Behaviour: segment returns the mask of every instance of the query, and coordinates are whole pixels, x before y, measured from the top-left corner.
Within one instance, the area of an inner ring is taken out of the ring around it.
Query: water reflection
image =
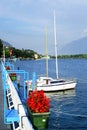
[[[62,125],[61,123],[65,124],[66,121],[63,120],[66,120],[65,115],[64,117],[63,112],[64,110],[62,109],[66,107],[63,107],[68,105],[66,104],[70,105],[68,104],[74,104],[74,100],[75,102],[74,97],[75,99],[76,95],[75,89],[71,89],[73,90],[62,91],[53,93],[46,93],[46,95],[50,98],[51,102],[51,107],[50,111],[51,113],[50,117],[48,130],[58,130],[64,127]],[[69,110],[70,111],[68,108],[67,112]],[[71,107],[70,109],[72,110]]]
[[[48,96],[50,98],[55,97],[53,96],[62,97],[72,96],[76,96],[76,94],[75,89],[72,89],[70,90],[61,91],[57,92],[53,92],[45,93],[47,97]]]

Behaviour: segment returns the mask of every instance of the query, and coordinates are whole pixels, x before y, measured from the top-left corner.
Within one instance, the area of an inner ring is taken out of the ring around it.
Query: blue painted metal
[[[4,95],[4,122],[6,125],[6,121],[5,118],[6,120],[5,114],[7,105],[6,102],[6,71],[4,67],[3,63],[1,64],[2,66],[2,79],[3,83]]]
[[[10,86],[10,83],[8,73],[15,72],[18,74],[24,74],[24,81],[25,79],[28,80],[29,80],[29,76],[28,72],[23,71],[21,70],[22,71],[18,70],[13,70],[12,72],[12,70],[8,72],[8,70],[7,72],[4,66],[5,64],[2,63],[1,65],[2,71],[2,79],[3,83],[4,97],[4,123],[7,124],[12,124],[15,122],[20,122],[20,125],[18,127],[20,127],[20,129],[21,130],[21,128],[23,128],[23,126],[20,126],[22,125],[20,121],[21,121],[19,117],[20,116],[20,117],[24,118],[22,117],[26,117],[28,119],[26,116],[26,113],[25,115],[23,111],[23,115],[24,114],[23,116],[21,112],[19,116],[19,114],[18,111],[19,110],[14,109],[17,107],[13,106],[13,108],[7,109],[7,105],[6,101],[7,103],[6,97],[7,99],[11,99],[12,98],[12,95],[10,94],[13,94],[9,92],[14,89],[12,89],[10,88],[15,86],[11,85],[13,86]],[[25,127],[24,128],[26,128],[28,130],[29,129],[33,130],[33,128],[30,123],[26,120],[23,120],[23,123]],[[24,82],[24,90],[25,88],[25,81]],[[11,96],[11,97],[11,98],[9,98],[9,93]],[[26,98],[26,96],[24,93],[24,98]],[[13,124],[13,130],[14,128],[15,130],[14,126]],[[14,100],[12,99],[12,103]],[[24,112],[24,107],[23,110]],[[7,82],[8,80],[9,82]]]
[[[10,68],[14,70],[14,65],[13,64],[9,62],[5,62],[5,66],[9,66]]]
[[[9,86],[6,81],[7,79],[6,80],[7,72],[8,71],[6,71],[3,63],[1,64],[2,68],[1,66],[2,70],[2,79],[3,83],[4,95],[4,123],[7,124],[11,124],[16,121],[19,122],[19,116],[17,110],[14,109],[10,110],[7,109],[7,105],[6,101],[7,103],[6,98],[6,91],[9,87]]]
[[[27,97],[26,90],[26,86],[25,81],[28,80],[29,80],[29,73],[23,70],[8,70],[8,74],[13,73],[13,72],[17,74],[23,74],[23,81],[24,93],[24,99],[28,98]]]
[[[12,124],[14,122],[19,122],[20,121],[18,113],[18,111],[14,109],[10,110],[6,110],[5,114],[6,120],[5,119],[6,124]]]
[[[15,73],[18,75],[21,74],[19,75],[23,74],[23,78],[24,82],[23,85],[24,89],[23,87],[24,93],[24,102],[26,100],[27,96],[26,88],[26,84],[25,81],[28,80],[29,80],[29,73],[23,70],[19,70],[18,68],[18,70],[14,70],[12,69],[7,71],[5,68],[4,64],[2,62],[2,68],[1,66],[2,70],[2,79],[3,83],[4,97],[4,123],[7,124],[13,124],[11,123],[16,121],[19,122],[19,118],[18,111],[14,109],[8,110],[7,108],[6,93],[7,89],[11,88],[9,86],[9,84],[8,86],[6,79],[7,81],[7,75],[14,72]],[[36,78],[36,74],[34,71],[33,76],[33,80],[32,80],[33,82],[32,87],[34,91],[35,88]],[[10,63],[6,63],[6,65],[11,66]],[[14,82],[12,83],[16,84],[18,83]]]
[[[6,100],[6,76],[4,72],[4,88],[3,86],[4,90],[4,122],[6,125],[5,117],[6,119],[5,115],[6,107],[7,107]]]

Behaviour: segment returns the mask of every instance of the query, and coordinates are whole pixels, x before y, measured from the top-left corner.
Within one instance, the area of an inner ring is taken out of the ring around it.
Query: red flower
[[[5,66],[6,70],[10,70],[11,69],[10,66]]]
[[[29,93],[26,103],[27,101],[27,105],[30,110],[35,113],[38,113],[49,112],[50,104],[49,105],[50,101],[49,98],[48,98],[44,95],[44,91],[43,90],[39,91],[35,90],[36,91],[30,92]]]
[[[10,73],[9,76],[11,77],[12,76],[16,76],[16,73]]]

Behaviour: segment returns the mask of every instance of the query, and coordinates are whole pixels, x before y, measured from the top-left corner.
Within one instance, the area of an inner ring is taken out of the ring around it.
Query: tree
[[[0,57],[2,57],[3,51],[3,46],[1,38],[0,40]]]

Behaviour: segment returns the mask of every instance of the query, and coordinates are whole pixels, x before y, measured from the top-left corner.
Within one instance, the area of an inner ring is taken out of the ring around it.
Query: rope
[[[75,78],[78,83],[87,83],[87,79],[81,79],[77,77]],[[66,75],[65,75],[61,73],[58,74],[62,76],[62,77],[66,77]],[[69,77],[67,77],[67,78],[68,78]],[[72,77],[72,79],[73,79],[73,78]]]

